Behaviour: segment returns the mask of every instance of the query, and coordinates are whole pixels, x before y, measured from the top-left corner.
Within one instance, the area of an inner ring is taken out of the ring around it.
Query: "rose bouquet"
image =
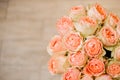
[[[68,16],[64,16],[57,21],[57,27],[58,35],[56,35],[51,39],[47,48],[47,50],[51,57],[49,61],[48,62],[48,69],[51,74],[62,74],[62,80],[120,80],[120,21],[119,17],[115,14],[111,12],[107,12],[105,8],[104,8],[99,4],[98,3],[85,7],[81,5],[72,7],[69,12]]]

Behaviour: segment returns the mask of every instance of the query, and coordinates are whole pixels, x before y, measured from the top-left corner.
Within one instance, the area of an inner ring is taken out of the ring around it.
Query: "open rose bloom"
[[[79,67],[83,67],[85,64],[87,60],[87,57],[83,51],[78,51],[80,52],[72,53],[71,52],[70,56],[68,56],[68,60],[71,65],[74,66]]]
[[[77,6],[73,6],[68,12],[69,14],[60,18],[57,22],[56,26],[57,28],[58,34],[51,38],[51,39],[47,47],[47,50],[51,57],[48,62],[48,69],[51,74],[60,74],[62,75],[61,80],[120,80],[120,18],[115,13],[111,12],[109,12],[103,7],[99,4],[97,3],[95,4],[86,6],[86,7],[82,5]]]
[[[79,80],[81,76],[81,73],[78,69],[74,68],[70,68],[63,74],[62,79],[63,80]]]
[[[51,40],[49,43],[48,47],[47,48],[48,53],[51,55],[59,53],[63,54],[67,51],[66,50],[62,42],[62,37],[58,35],[55,35]]]

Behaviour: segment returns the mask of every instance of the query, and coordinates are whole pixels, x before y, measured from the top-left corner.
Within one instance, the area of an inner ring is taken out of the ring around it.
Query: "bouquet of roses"
[[[96,3],[97,4],[90,5],[86,7],[85,7],[81,5],[72,7],[69,12],[68,16],[64,16],[57,21],[57,30],[59,34],[54,36],[50,41],[47,50],[51,57],[48,63],[48,68],[51,74],[62,74],[62,80],[120,80],[120,32],[120,21],[119,17],[115,14],[111,12],[107,12],[105,8],[103,8],[100,4]]]

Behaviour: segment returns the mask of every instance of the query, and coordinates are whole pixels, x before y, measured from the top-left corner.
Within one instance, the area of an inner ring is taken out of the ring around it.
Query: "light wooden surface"
[[[47,61],[48,61],[50,57],[47,52],[46,49],[48,42],[53,35],[57,34],[55,23],[56,25],[56,20],[62,16],[66,15],[71,6],[82,4],[83,5],[92,4],[97,2],[104,6],[107,9],[115,13],[120,16],[120,1],[118,0],[0,0],[0,80],[60,80],[60,76],[56,75],[55,76],[51,76],[47,69]]]

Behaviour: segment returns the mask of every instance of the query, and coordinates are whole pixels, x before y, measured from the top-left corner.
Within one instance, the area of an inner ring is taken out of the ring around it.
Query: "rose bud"
[[[118,16],[112,13],[111,12],[108,16],[108,18],[106,20],[105,24],[106,26],[110,26],[114,28],[117,26],[118,22],[120,22],[120,20]]]
[[[120,62],[120,45],[116,46],[112,52],[112,56],[115,60],[119,60]]]
[[[100,31],[99,34],[99,38],[100,38],[104,45],[110,47],[108,46],[113,46],[117,44],[118,40],[118,34],[117,33],[112,27],[108,26],[104,26]]]
[[[82,78],[82,79],[79,80],[93,80],[93,78],[92,77],[88,75],[84,75]]]
[[[86,36],[93,35],[94,34],[98,27],[98,25],[96,21],[97,20],[92,19],[94,18],[87,17],[83,17],[79,19],[79,21],[74,23],[76,30],[80,32],[83,36],[88,37]]]
[[[105,69],[105,66],[102,60],[93,58],[93,59],[88,62],[83,71],[84,74],[91,76],[98,76],[104,73]]]
[[[100,55],[101,57],[101,55],[103,52],[103,45],[101,41],[96,37],[92,36],[91,36],[88,38],[87,39],[85,42],[84,46],[84,50],[87,55],[92,58],[98,58]]]
[[[101,21],[105,20],[105,19],[107,15],[107,14],[105,10],[101,5],[96,3],[96,4],[91,6],[90,9],[89,8],[87,15],[88,13],[88,16],[92,17],[97,20],[101,22]]]
[[[68,60],[71,65],[77,67],[82,67],[86,64],[87,58],[87,57],[83,51],[77,51],[79,52],[72,53],[69,55]]]
[[[119,77],[120,75],[120,62],[110,62],[107,67],[107,73],[110,75],[114,78]]]
[[[78,69],[74,68],[69,68],[64,74],[63,73],[62,80],[80,80],[81,74],[81,73]]]
[[[60,35],[63,36],[70,31],[74,30],[74,26],[70,17],[65,16],[61,18],[60,18],[57,23],[57,30]]]
[[[73,51],[77,51],[82,47],[83,39],[83,38],[79,33],[75,32],[71,32],[67,34],[66,34],[63,40],[64,44],[68,50]]]
[[[66,50],[62,42],[62,37],[58,35],[55,35],[50,41],[48,46],[47,49],[48,53],[51,55],[53,55],[55,53],[65,53],[66,51]]]
[[[60,74],[65,72],[64,65],[64,64],[66,60],[66,56],[65,56],[61,54],[55,54],[57,55],[53,55],[48,62],[48,69],[50,73],[54,75],[55,74]]]
[[[111,76],[110,76],[106,74],[96,77],[96,79],[94,80],[112,80]]]
[[[72,19],[72,20],[76,21],[77,20],[81,17],[85,16],[86,14],[86,10],[84,6],[80,5],[79,6],[75,6],[70,9],[70,11],[69,15]]]

